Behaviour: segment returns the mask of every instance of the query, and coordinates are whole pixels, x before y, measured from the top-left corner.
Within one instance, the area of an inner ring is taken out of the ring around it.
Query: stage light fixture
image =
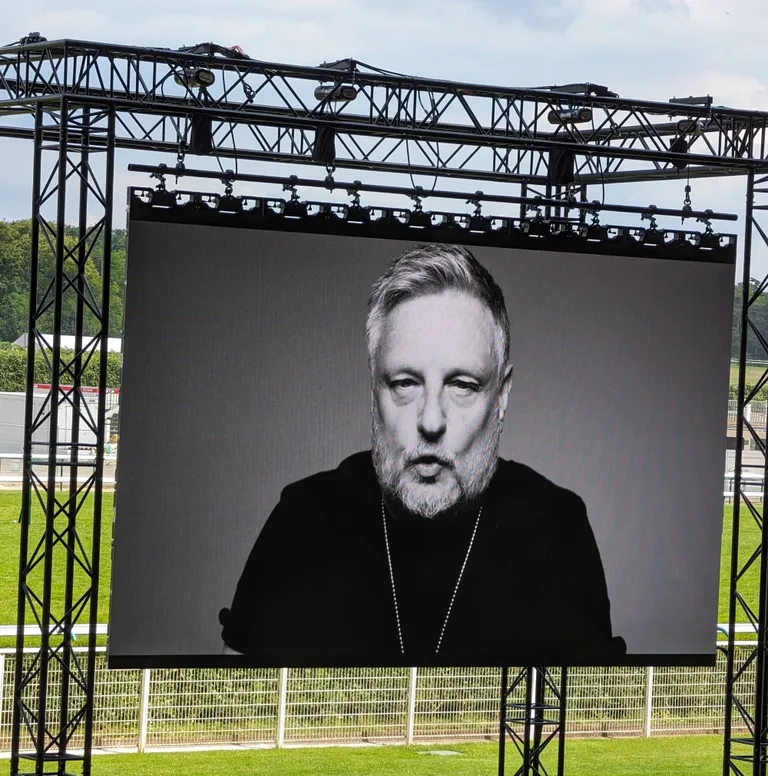
[[[550,111],[547,116],[549,123],[554,125],[561,124],[569,124],[586,123],[592,121],[592,110],[588,107],[574,108]]]
[[[520,230],[526,235],[534,237],[549,237],[552,233],[551,224],[552,223],[542,218],[536,218],[532,219],[525,219],[520,222]]]
[[[370,223],[370,211],[362,206],[353,204],[348,207],[346,218],[347,222],[350,223],[366,224]]]
[[[650,229],[640,229],[638,235],[640,242],[645,245],[652,246],[662,246],[665,242],[665,234],[663,231],[656,228],[652,228]]]
[[[606,226],[599,224],[592,224],[585,227],[587,228],[581,231],[588,241],[593,242],[605,242],[609,237],[609,231]]]
[[[443,230],[454,230],[463,228],[456,220],[456,216],[453,214],[443,214],[441,221],[437,224],[437,228]]]
[[[419,209],[415,209],[409,212],[407,223],[407,226],[413,228],[419,228],[419,229],[432,227],[432,219],[431,214]]]
[[[285,202],[283,209],[283,215],[285,218],[296,219],[304,219],[308,217],[308,210],[307,203],[293,198]]]
[[[703,233],[697,233],[692,236],[693,244],[698,248],[702,250],[714,250],[721,247],[720,240],[720,235],[710,231],[706,231]]]
[[[219,197],[217,205],[217,211],[224,213],[243,213],[243,201],[241,197],[236,197],[229,194],[226,194]]]
[[[349,102],[355,99],[357,95],[357,90],[354,86],[339,84],[321,84],[315,88],[314,93],[315,98],[319,101],[338,102]]]
[[[627,227],[614,227],[615,234],[610,237],[610,242],[628,244],[634,244],[638,242],[637,238],[635,237],[631,228]]]
[[[343,208],[343,206],[335,205],[328,203],[321,203],[318,207],[317,211],[308,215],[308,218],[327,222],[330,221],[341,221],[340,217],[337,211],[338,208]]]
[[[205,68],[187,68],[182,72],[178,72],[174,74],[174,80],[178,85],[190,88],[207,88],[211,86],[215,83],[215,75],[212,71]]]
[[[195,193],[190,196],[190,199],[182,206],[186,209],[193,210],[202,210],[204,211],[211,210],[210,204],[206,201],[201,193]]]
[[[493,228],[491,219],[487,217],[478,214],[474,214],[469,220],[467,227],[467,231],[474,233],[486,233],[491,232]]]
[[[175,192],[171,192],[164,188],[160,188],[152,191],[150,201],[150,205],[153,207],[172,208],[176,206],[176,201],[177,197]]]

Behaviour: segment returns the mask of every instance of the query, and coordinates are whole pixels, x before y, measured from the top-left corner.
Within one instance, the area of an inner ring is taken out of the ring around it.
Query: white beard
[[[489,485],[497,467],[500,437],[503,427],[501,420],[497,421],[475,444],[462,461],[442,450],[440,446],[422,442],[412,451],[392,451],[385,440],[381,425],[374,410],[372,414],[372,451],[374,468],[384,497],[397,503],[413,514],[426,518],[434,518],[451,509],[479,497]],[[420,476],[409,463],[420,455],[434,455],[447,462],[445,469],[438,475],[437,482],[429,482]],[[450,488],[439,487],[437,483],[450,478]]]

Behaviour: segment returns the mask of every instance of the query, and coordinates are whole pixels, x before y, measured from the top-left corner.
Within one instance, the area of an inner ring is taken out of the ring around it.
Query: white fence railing
[[[107,670],[103,653],[97,656],[93,746],[103,748],[127,748],[135,751],[174,746],[254,745],[273,746],[374,742],[424,743],[429,741],[496,739],[500,698],[500,668],[247,669],[222,670],[204,669]],[[573,668],[568,671],[567,734],[580,737],[671,735],[722,732],[725,702],[725,658],[719,653],[715,668]],[[15,656],[10,649],[0,654],[0,753],[10,748],[12,688]],[[754,670],[753,664],[739,677],[738,696],[747,707],[753,702]],[[61,677],[54,670],[49,680],[49,703],[55,705]],[[30,702],[37,696],[34,683],[27,688]],[[76,733],[70,747],[83,746]]]
[[[768,402],[754,400],[746,405],[744,411],[745,418],[755,427],[765,430],[768,417]],[[728,426],[735,426],[737,419],[737,400],[731,399],[728,404]]]

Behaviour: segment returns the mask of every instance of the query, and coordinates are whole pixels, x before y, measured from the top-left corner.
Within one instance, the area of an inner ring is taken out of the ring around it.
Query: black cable
[[[377,67],[358,60],[356,64],[383,75],[390,75],[403,78],[416,79],[416,76],[401,73]],[[413,177],[412,166],[410,151],[410,141],[406,137],[405,142],[407,165],[409,169],[409,177],[411,184],[414,189],[418,188]],[[440,158],[439,143],[436,143],[437,153],[437,162],[435,175],[432,186],[431,191],[435,190],[439,177]],[[432,110],[435,110],[436,105],[433,92],[429,89],[429,94],[432,105]],[[422,99],[421,91],[417,92],[420,107],[426,112]]]
[[[237,175],[239,171],[238,168],[238,156],[236,143],[235,136],[235,126],[233,122],[230,122],[231,135],[233,147],[233,155],[235,171],[235,175]]]
[[[602,159],[599,155],[595,161],[596,166],[601,179],[601,186],[602,190],[601,195],[601,204],[605,204],[605,181],[602,163]],[[596,131],[594,113],[592,114],[592,124],[593,136]],[[587,162],[590,168],[590,171],[593,171],[592,160],[587,156]]]
[[[435,174],[432,186],[430,191],[435,191],[439,177],[440,161],[440,152],[439,141],[436,141],[435,144],[437,157]],[[428,92],[430,99],[433,114],[436,113],[436,102],[434,96],[434,92],[430,89]],[[419,91],[418,98],[420,107],[426,112],[422,99],[421,93]],[[411,182],[413,186],[414,184],[413,178],[411,174]]]
[[[405,74],[390,70],[379,68],[375,66],[365,63],[361,61],[357,60],[357,64],[383,75],[392,75],[398,77],[414,79],[417,77],[413,75]]]

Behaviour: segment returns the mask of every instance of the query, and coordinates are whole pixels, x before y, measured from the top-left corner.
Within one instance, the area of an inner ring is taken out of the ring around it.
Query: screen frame
[[[736,265],[736,235],[719,235],[726,238],[725,244],[706,250],[692,244],[679,232],[677,240],[646,243],[631,235],[631,227],[614,227],[619,233],[614,239],[596,240],[587,236],[526,233],[509,222],[492,232],[472,232],[457,226],[411,227],[398,216],[404,211],[380,209],[383,214],[380,219],[368,223],[350,222],[336,215],[329,205],[317,202],[317,212],[303,217],[292,217],[273,208],[274,200],[259,200],[252,210],[237,212],[218,210],[195,201],[170,207],[154,206],[137,195],[138,190],[130,189],[129,225],[132,221],[224,227],[376,238],[399,241],[442,242],[457,244],[560,252],[610,255],[620,258],[625,256]],[[272,666],[238,654],[204,655],[115,655],[108,650],[109,668],[206,668],[285,667],[277,664]],[[613,666],[714,666],[717,652],[714,632],[712,654],[627,654]],[[348,662],[323,662],[327,667],[346,666]],[[354,665],[375,667],[380,663],[363,661]],[[446,664],[437,659],[422,664],[438,666]],[[411,665],[409,659],[391,665]],[[586,661],[577,665],[604,665]]]

